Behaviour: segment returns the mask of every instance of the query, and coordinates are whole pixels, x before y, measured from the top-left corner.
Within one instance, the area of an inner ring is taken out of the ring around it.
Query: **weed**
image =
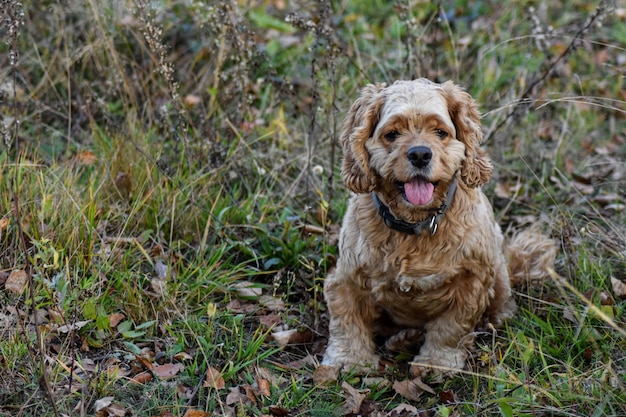
[[[346,398],[340,384],[345,381],[366,394],[362,415],[385,415],[409,401],[419,415],[568,415],[625,415],[624,296],[613,291],[611,278],[624,281],[625,228],[624,193],[625,126],[623,6],[601,0],[593,4],[576,0],[530,5],[520,1],[428,3],[411,1],[214,1],[32,2],[0,1],[0,290],[0,415],[178,415],[197,410],[226,415],[344,415]],[[367,386],[360,376],[344,375],[336,385],[316,386],[311,375],[324,349],[327,321],[321,291],[324,277],[333,267],[338,230],[347,195],[338,178],[340,162],[336,144],[341,118],[364,84],[421,76],[441,81],[451,78],[468,89],[482,106],[486,145],[498,169],[487,189],[503,226],[513,228],[528,223],[543,223],[562,248],[553,279],[515,294],[521,311],[502,329],[479,336],[472,364],[465,374],[441,382],[425,380],[435,388],[412,401],[402,398],[388,381],[408,378],[400,355],[377,384]],[[23,291],[6,284],[13,271],[30,277]],[[299,336],[282,347],[273,335],[290,331]],[[208,369],[216,369],[224,386],[207,382]]]

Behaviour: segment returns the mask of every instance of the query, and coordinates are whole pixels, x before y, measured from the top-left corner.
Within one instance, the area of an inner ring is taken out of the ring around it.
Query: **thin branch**
[[[519,98],[515,100],[515,104],[512,109],[500,123],[488,133],[484,141],[487,142],[493,137],[494,133],[508,123],[511,118],[519,118],[537,101],[531,96],[535,88],[545,83],[548,78],[552,75],[561,62],[565,60],[578,46],[581,40],[587,33],[593,24],[605,16],[607,9],[607,0],[601,0],[599,4],[574,36],[567,48],[555,59],[549,65],[540,75],[530,82]]]

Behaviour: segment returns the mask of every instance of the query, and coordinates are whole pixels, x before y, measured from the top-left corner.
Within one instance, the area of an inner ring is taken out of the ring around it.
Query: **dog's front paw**
[[[339,370],[343,373],[347,373],[366,374],[379,371],[380,357],[374,354],[368,355],[363,355],[358,357],[352,356],[338,356],[330,354],[327,352],[323,358],[322,365],[333,367]]]
[[[422,376],[431,373],[441,375],[452,375],[457,373],[464,368],[467,354],[463,350],[452,348],[447,348],[443,347],[436,351],[432,351],[427,353],[421,353],[415,357],[411,365],[411,373],[415,376]]]

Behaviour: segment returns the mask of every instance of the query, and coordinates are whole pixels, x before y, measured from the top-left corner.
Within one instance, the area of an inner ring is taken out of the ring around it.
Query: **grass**
[[[0,107],[2,142],[0,164],[0,416],[80,415],[189,416],[201,411],[214,415],[343,415],[351,394],[340,386],[345,381],[365,394],[361,415],[626,416],[626,338],[624,332],[625,297],[613,291],[610,278],[626,281],[624,191],[626,140],[624,81],[624,9],[609,2],[455,2],[441,3],[364,1],[360,2],[210,1],[36,2],[0,1]],[[320,288],[335,260],[336,241],[347,194],[339,177],[340,155],[336,142],[344,113],[366,83],[419,76],[455,81],[466,88],[481,104],[487,146],[497,170],[487,189],[504,229],[540,222],[561,246],[555,279],[518,291],[519,313],[496,333],[480,335],[467,373],[444,381],[425,380],[434,389],[410,400],[397,393],[392,382],[407,380],[406,358],[386,356],[392,365],[374,382],[348,374],[335,384],[317,386],[313,372],[326,344],[327,317]],[[272,334],[278,331],[295,331],[295,338],[284,347]],[[390,411],[404,402],[416,408],[414,414]],[[15,271],[25,271],[26,285],[15,287]],[[206,377],[215,368],[221,380]]]

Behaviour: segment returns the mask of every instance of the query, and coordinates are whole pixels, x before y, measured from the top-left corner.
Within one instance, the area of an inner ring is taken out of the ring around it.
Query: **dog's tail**
[[[548,270],[554,267],[556,252],[556,247],[554,241],[540,232],[536,226],[529,229],[518,232],[509,239],[505,248],[505,253],[508,260],[508,268],[511,284],[513,287],[532,282],[546,279],[548,276]]]

